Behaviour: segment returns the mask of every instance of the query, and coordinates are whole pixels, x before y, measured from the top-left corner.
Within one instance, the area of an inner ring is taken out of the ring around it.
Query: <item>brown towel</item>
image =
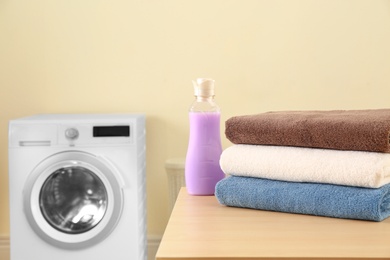
[[[225,132],[227,139],[236,144],[251,144],[276,145],[306,147],[325,148],[343,150],[352,150],[390,153],[389,137],[390,129],[390,109],[374,109],[370,110],[344,110],[322,111],[288,111],[270,112],[254,115],[248,115],[233,117],[227,120]]]

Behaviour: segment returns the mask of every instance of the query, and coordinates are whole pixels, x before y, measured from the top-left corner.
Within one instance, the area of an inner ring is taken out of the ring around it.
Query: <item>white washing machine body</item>
[[[52,114],[34,116],[10,121],[9,126],[10,242],[10,252],[11,260],[29,260],[33,259],[46,260],[72,260],[91,259],[102,260],[113,259],[117,260],[146,259],[146,230],[145,139],[145,117],[139,114],[59,115]]]

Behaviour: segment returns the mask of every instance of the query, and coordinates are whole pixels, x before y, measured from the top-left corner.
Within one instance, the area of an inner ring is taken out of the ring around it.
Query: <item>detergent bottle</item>
[[[219,162],[222,151],[220,132],[220,109],[214,100],[214,86],[215,80],[203,78],[199,78],[193,81],[195,99],[189,110],[190,134],[185,166],[185,176],[187,192],[191,195],[213,195],[215,191],[215,184],[226,176],[220,168]]]

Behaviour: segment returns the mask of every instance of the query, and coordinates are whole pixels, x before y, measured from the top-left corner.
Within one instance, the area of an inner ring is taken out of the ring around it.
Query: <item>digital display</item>
[[[130,135],[130,126],[126,125],[121,125],[117,126],[94,126],[93,129],[93,137],[129,137]]]

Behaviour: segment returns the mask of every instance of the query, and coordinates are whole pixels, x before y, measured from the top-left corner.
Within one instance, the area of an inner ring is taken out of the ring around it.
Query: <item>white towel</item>
[[[354,151],[349,151],[281,146],[249,145],[238,144],[230,147],[224,150],[220,159],[220,165],[225,174],[232,175],[264,178],[278,180],[300,182],[311,182],[363,187],[374,188],[380,187],[390,182],[390,154],[385,153]]]

